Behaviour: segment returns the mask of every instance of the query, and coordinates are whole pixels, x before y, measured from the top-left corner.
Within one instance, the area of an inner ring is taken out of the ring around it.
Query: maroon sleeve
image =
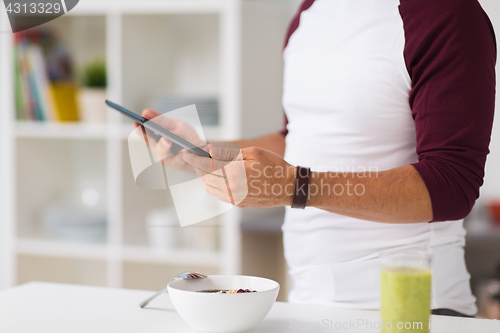
[[[285,39],[284,45],[283,48],[287,48],[286,47],[292,34],[296,31],[299,26],[300,22],[300,16],[302,12],[303,11],[308,9],[311,7],[315,0],[303,0],[303,1],[299,7],[297,12],[292,20],[289,25]],[[288,132],[287,127],[288,121],[285,113],[284,115],[284,124],[281,133],[284,136],[286,136]]]
[[[483,182],[484,168],[490,140],[493,119],[495,99],[495,75],[496,47],[494,31],[488,18],[476,0],[401,0],[399,9],[404,25],[406,43],[404,53],[407,68],[412,80],[412,86],[409,101],[416,127],[418,162],[413,165],[421,176],[429,192],[432,203],[433,221],[457,220],[467,216],[479,195],[479,189]]]

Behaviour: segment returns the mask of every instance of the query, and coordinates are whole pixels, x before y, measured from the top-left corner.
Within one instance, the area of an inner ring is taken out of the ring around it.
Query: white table
[[[0,292],[0,333],[157,333],[195,333],[182,320],[174,310],[167,294],[160,296],[149,304],[150,309],[141,309],[138,305],[143,299],[151,295],[151,292],[130,290],[43,283],[30,283]],[[378,332],[381,330],[369,326],[379,321],[379,311],[352,310],[310,305],[297,305],[277,302],[265,320],[248,333],[321,332]],[[500,322],[480,319],[466,319],[438,316],[432,316],[433,333],[489,333],[500,333]]]

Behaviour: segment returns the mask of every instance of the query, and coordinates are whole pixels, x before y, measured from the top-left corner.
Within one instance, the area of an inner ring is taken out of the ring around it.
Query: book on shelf
[[[79,121],[79,114],[77,96],[77,86],[72,77],[71,68],[68,54],[60,44],[51,34],[43,32],[15,33],[14,58],[14,76],[16,111],[17,120],[48,121]]]

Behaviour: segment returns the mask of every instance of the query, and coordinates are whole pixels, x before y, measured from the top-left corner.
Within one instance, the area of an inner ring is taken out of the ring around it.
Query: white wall
[[[296,10],[300,4],[303,0],[267,0],[268,2],[285,3],[286,3],[289,9],[288,12],[289,17],[290,15],[290,19],[295,14]]]

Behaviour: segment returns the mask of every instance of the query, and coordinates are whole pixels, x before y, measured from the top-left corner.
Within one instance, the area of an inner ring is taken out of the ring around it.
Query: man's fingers
[[[151,131],[147,129],[143,126],[137,123],[134,123],[136,133],[139,137],[142,140],[148,143],[151,148],[158,153],[157,150],[157,146],[159,142],[151,135]],[[162,149],[163,150],[168,153],[168,152],[170,148],[169,146],[166,150],[163,146]],[[165,139],[168,146],[169,141]]]
[[[156,117],[162,115],[150,109],[146,109],[142,112],[142,116],[147,119],[152,119]]]
[[[149,136],[146,137],[145,134],[145,132],[147,136],[147,131],[145,131],[145,128],[141,125],[137,123],[134,123],[135,131],[136,133],[139,137],[140,138],[145,141],[149,141],[154,140]]]
[[[210,153],[213,159],[221,161],[233,161],[242,160],[241,150],[237,148],[234,148],[218,147],[217,146],[210,149]]]
[[[221,190],[220,188],[214,187],[208,184],[204,183],[204,186],[206,193],[215,197],[224,202],[232,204],[231,199],[227,190]]]
[[[223,177],[215,175],[215,174],[206,173],[202,175],[198,174],[204,183],[209,185],[213,187],[216,187],[223,190],[226,189],[227,191],[227,188],[226,179]]]
[[[212,147],[209,152],[214,155],[214,158],[209,158],[203,157],[187,152],[182,156],[187,164],[191,165],[204,184],[205,189],[207,193],[216,197],[225,202],[233,204],[238,204],[246,197],[248,190],[244,191],[244,197],[235,203],[233,195],[233,185],[241,198],[238,184],[242,181],[246,181],[246,176],[244,163],[239,149],[228,148]],[[233,184],[229,183],[231,178]]]
[[[221,200],[235,205],[234,201],[232,189],[228,179],[225,174],[222,176],[215,173],[210,173],[203,170],[195,167],[194,169],[197,174],[203,182],[206,192],[217,197]],[[236,183],[232,184],[236,186]],[[221,174],[223,169],[221,169]]]
[[[167,165],[171,168],[177,170],[184,170],[187,164],[183,158],[182,157],[182,153],[178,154],[172,155],[165,159]]]
[[[152,122],[168,130],[174,130],[178,125],[180,121],[177,119],[171,118],[167,118],[167,117],[152,110],[148,109],[147,109],[143,111],[142,116]]]
[[[165,152],[169,152],[172,146],[172,142],[167,139],[164,137],[162,137],[158,142],[158,147],[165,151]]]
[[[140,138],[143,140],[145,140],[141,126],[141,125],[137,124],[139,123],[134,123],[134,129],[136,133],[139,137]]]
[[[191,165],[195,168],[199,169],[207,173],[211,173],[211,172],[215,171],[215,167],[213,159],[208,158],[199,156],[188,152],[183,153],[183,158],[186,162],[187,163]]]
[[[223,176],[222,169],[227,167],[234,163],[242,163],[242,159],[228,160],[219,160],[215,158],[210,159],[210,158],[203,157],[187,152],[183,156],[186,162],[194,167],[202,170],[207,173],[213,173],[220,176]],[[234,151],[231,151],[232,156],[236,155]],[[241,157],[240,153],[237,158]],[[231,155],[225,155],[229,157]],[[214,150],[212,148],[210,151]]]

